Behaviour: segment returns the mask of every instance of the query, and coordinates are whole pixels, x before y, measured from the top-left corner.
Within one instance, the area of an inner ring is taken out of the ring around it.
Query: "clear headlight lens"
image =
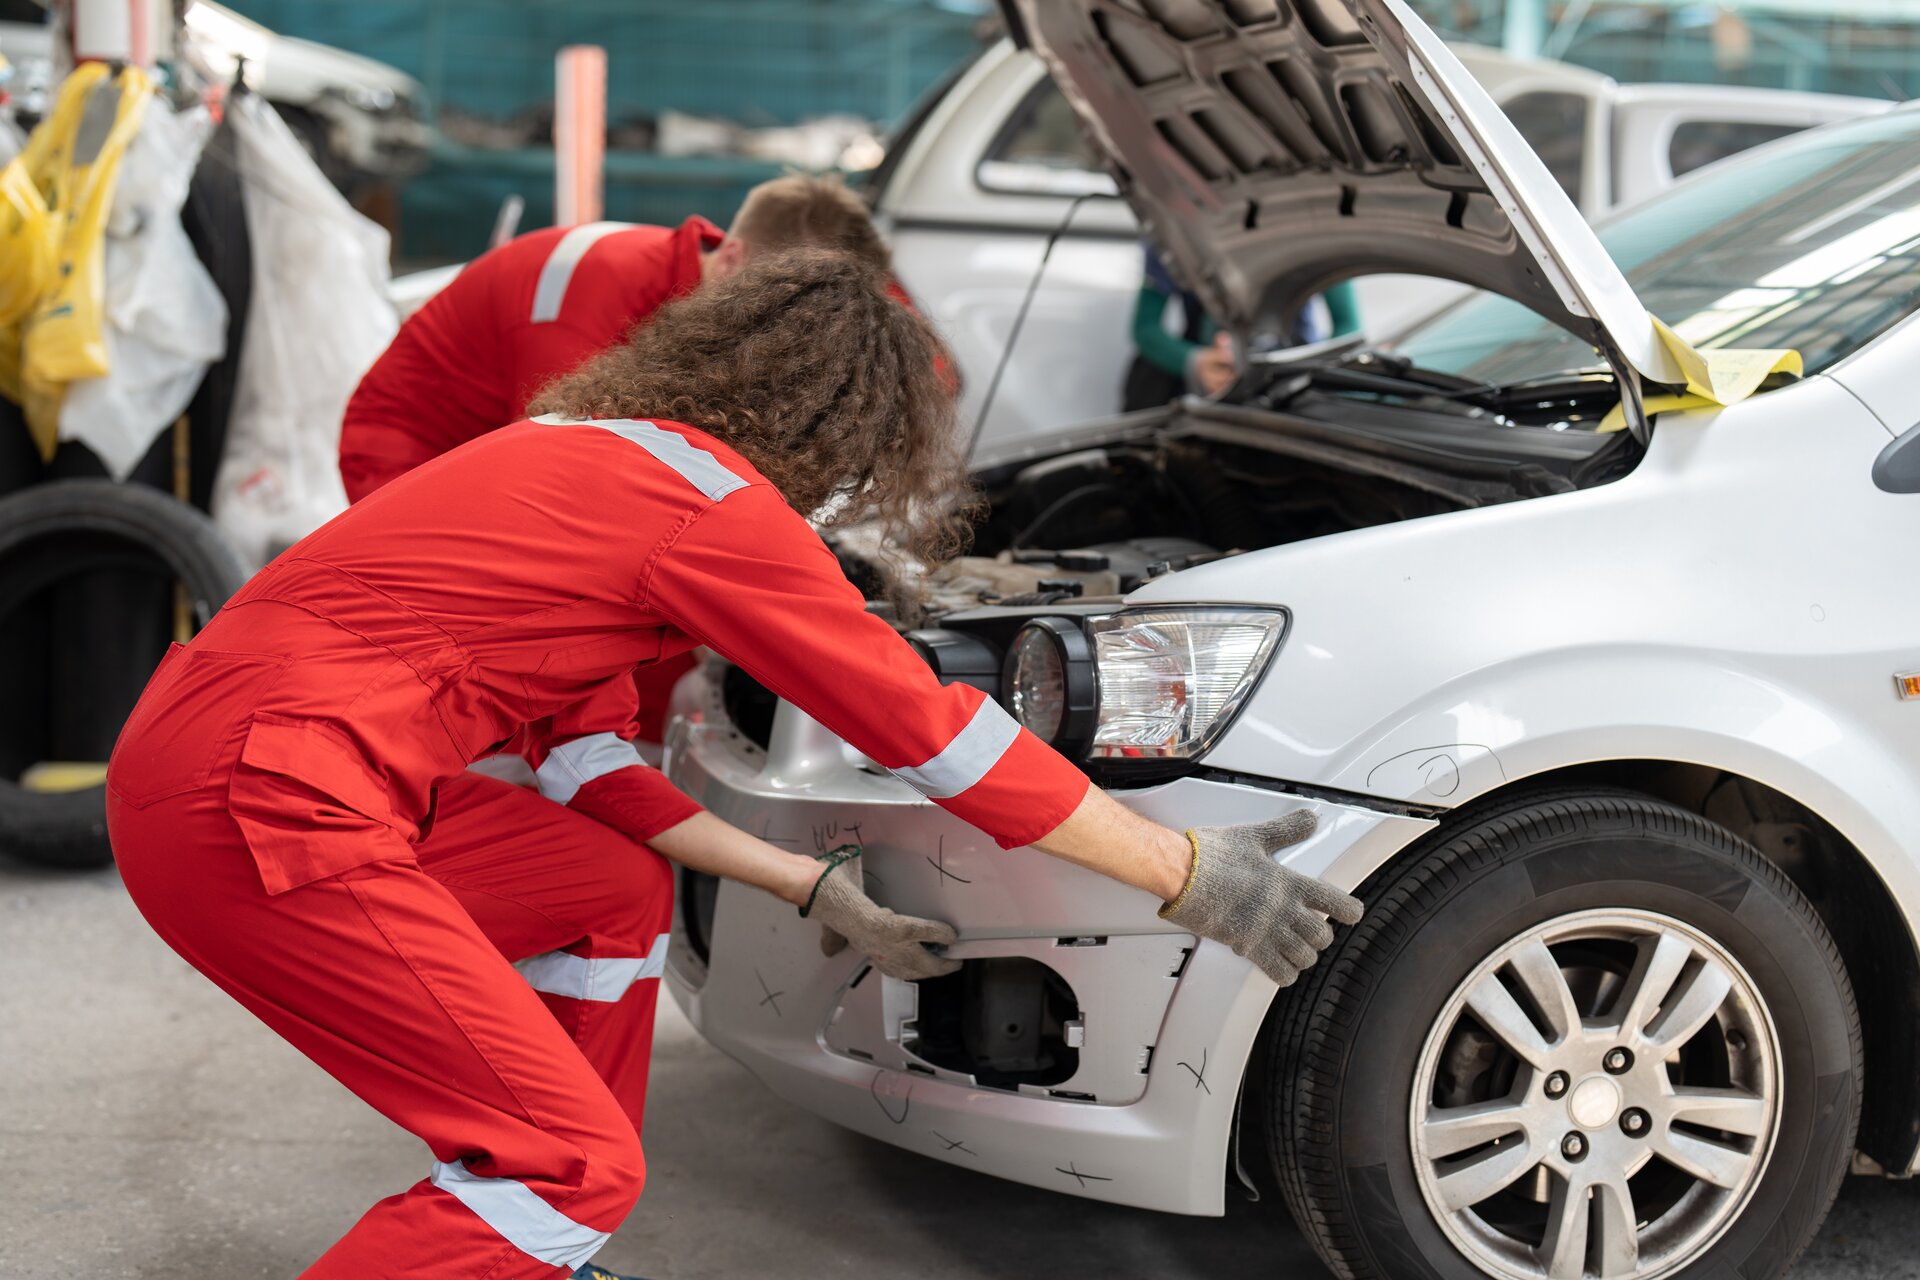
[[[1201,755],[1225,729],[1253,689],[1284,632],[1288,615],[1281,611],[1227,608],[1171,608],[1129,611],[1092,622],[1099,697],[1091,754],[1096,758],[1191,758]]]
[[[1029,626],[1019,633],[1008,656],[1008,694],[1013,716],[1021,724],[1043,740],[1051,742],[1058,734],[1066,713],[1066,678],[1064,657],[1056,640],[1041,629]]]

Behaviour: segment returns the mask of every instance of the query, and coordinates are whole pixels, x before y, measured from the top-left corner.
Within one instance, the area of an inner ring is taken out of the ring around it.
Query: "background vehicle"
[[[1049,236],[1060,232],[981,437],[976,457],[984,465],[1025,455],[1037,437],[1114,412],[1132,347],[1128,329],[1142,272],[1139,226],[1038,60],[1004,40],[989,49],[906,120],[870,181],[875,210],[894,247],[897,275],[946,332],[963,376],[962,420],[973,422]],[[1460,49],[1466,66],[1510,113],[1585,214],[1592,217],[1653,194],[1689,169],[1806,126],[1885,110],[1889,104],[1869,99],[1721,86],[1620,85],[1606,76],[1554,61],[1513,59],[1494,50]],[[1361,315],[1370,335],[1384,338],[1461,294],[1439,280],[1378,275],[1358,282]]]
[[[207,64],[204,72],[222,81],[231,80],[240,59],[246,60],[248,82],[285,118],[336,186],[352,197],[365,185],[408,177],[425,168],[432,136],[421,86],[412,77],[376,60],[306,40],[285,37],[210,0],[193,0],[184,19]],[[7,0],[0,4],[0,53],[42,88],[35,97],[43,100],[55,60],[52,33],[40,0]]]
[[[316,42],[283,36],[210,0],[193,0],[185,19],[189,31],[201,41],[212,75],[230,78],[237,59],[246,59],[248,82],[282,114],[334,184],[352,197],[363,184],[409,177],[426,168],[432,137],[423,88],[414,78],[382,62]]]
[[[1920,985],[1912,922],[1920,916],[1920,759],[1912,729],[1920,606],[1883,586],[1885,556],[1920,533],[1920,398],[1904,374],[1920,350],[1920,231],[1914,213],[1920,114],[1910,109],[1810,133],[1701,174],[1609,226],[1606,250],[1494,103],[1397,0],[1301,6],[1291,24],[1250,3],[1109,21],[1110,7],[1023,2],[1017,15],[1134,182],[1130,196],[1186,282],[1238,328],[1285,309],[1341,271],[1450,269],[1488,292],[1405,336],[1394,356],[1335,347],[1260,366],[1225,403],[1189,403],[1075,429],[1043,460],[983,472],[993,506],[977,555],[935,576],[933,626],[910,635],[941,677],[982,686],[1137,809],[1178,828],[1314,810],[1320,829],[1286,861],[1364,894],[1370,916],[1283,995],[1226,950],[1168,929],[1147,897],[1028,852],[1001,853],[724,662],[681,684],[666,768],[721,816],[800,848],[861,841],[877,897],[957,924],[959,975],[911,985],[818,954],[812,931],[777,901],[689,876],[668,980],[696,1026],[783,1096],[862,1133],[984,1172],[1099,1200],[1216,1215],[1233,1174],[1268,1163],[1302,1230],[1341,1275],[1629,1276],[1783,1272],[1813,1235],[1853,1154],[1899,1174],[1915,1169],[1920,1097],[1909,1027]],[[1660,340],[1649,310],[1700,347],[1797,348],[1807,371],[1722,409],[1644,411],[1675,380],[1687,349]],[[1279,70],[1333,65],[1340,81]]]

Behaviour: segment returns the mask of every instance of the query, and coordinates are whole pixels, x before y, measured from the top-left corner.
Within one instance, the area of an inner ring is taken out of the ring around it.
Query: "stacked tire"
[[[92,700],[93,690],[49,682],[44,663],[16,661],[8,674],[10,709],[23,701],[85,701],[92,743],[107,745],[130,710],[140,686],[164,653],[165,621],[134,615],[163,598],[169,620],[177,607],[183,623],[196,632],[247,579],[248,569],[208,515],[151,487],[77,478],[33,485],[0,499],[0,626],[29,627],[44,622],[57,596],[92,578],[121,582],[150,576],[163,589],[160,596],[148,591],[115,618],[110,610],[100,626],[155,639],[109,646],[138,669],[102,674],[101,685],[111,691],[103,700]],[[0,854],[39,864],[74,868],[102,865],[111,859],[104,819],[104,789],[99,783],[66,791],[22,786],[19,765],[34,761],[39,743],[18,739],[7,744],[10,767],[0,781]],[[87,640],[54,627],[48,645],[70,648]],[[11,716],[11,731],[32,717]],[[166,583],[178,583],[177,594],[164,593]]]

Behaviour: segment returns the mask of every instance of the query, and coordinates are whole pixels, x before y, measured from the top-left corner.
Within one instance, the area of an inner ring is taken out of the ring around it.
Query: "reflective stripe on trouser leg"
[[[1020,726],[990,697],[983,701],[973,717],[938,754],[919,766],[894,768],[890,771],[930,799],[950,798],[961,794],[980,782],[1018,738]]]
[[[477,1176],[462,1163],[434,1163],[429,1181],[455,1197],[505,1240],[524,1253],[552,1266],[574,1268],[589,1259],[610,1237],[610,1233],[601,1232],[570,1219],[537,1196],[532,1190],[514,1179]]]
[[[584,957],[565,952],[546,953],[519,962],[516,967],[536,991],[573,999],[608,1003],[620,1001],[633,984],[643,980],[660,977],[664,972],[670,940],[669,934],[660,934],[645,957]]]
[[[568,804],[581,787],[602,776],[627,767],[648,767],[632,744],[611,732],[584,736],[554,747],[535,773],[537,786],[543,796],[560,804]]]

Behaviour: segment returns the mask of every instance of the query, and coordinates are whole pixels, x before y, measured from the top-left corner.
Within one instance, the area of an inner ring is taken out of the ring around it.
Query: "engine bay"
[[[1325,407],[1340,423],[1242,406],[1185,402],[1143,422],[1137,417],[1117,424],[1114,439],[1038,461],[996,469],[978,478],[989,512],[977,528],[972,553],[930,570],[924,582],[926,616],[933,618],[984,606],[1046,606],[1069,602],[1115,602],[1152,579],[1216,559],[1349,530],[1579,488],[1625,473],[1637,455],[1628,437],[1519,429],[1449,417],[1429,424],[1403,406],[1334,400]],[[859,568],[877,550],[850,529],[833,536],[850,573],[875,598],[882,594]]]

